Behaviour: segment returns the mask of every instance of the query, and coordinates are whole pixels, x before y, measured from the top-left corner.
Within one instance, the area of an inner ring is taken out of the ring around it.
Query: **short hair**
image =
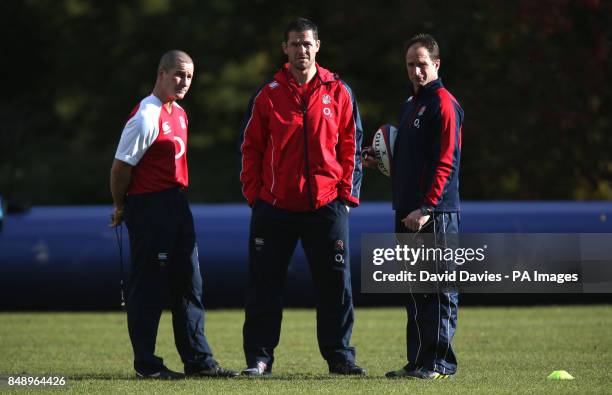
[[[440,58],[439,50],[439,46],[437,42],[433,36],[429,34],[419,33],[414,36],[404,44],[404,54],[405,56],[409,48],[415,44],[418,44],[428,50],[430,58],[433,60],[436,60]]]
[[[314,39],[318,41],[318,29],[315,23],[308,19],[300,17],[296,19],[288,24],[285,30],[285,41],[286,43],[289,37],[289,33],[293,31],[299,33],[311,30],[313,34]]]
[[[181,63],[193,64],[193,60],[186,52],[179,50],[171,50],[164,53],[161,58],[159,62],[158,68],[158,72],[163,70],[164,71],[168,71],[174,68]]]

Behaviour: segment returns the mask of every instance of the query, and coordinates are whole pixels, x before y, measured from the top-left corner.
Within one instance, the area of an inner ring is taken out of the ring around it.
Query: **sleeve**
[[[266,122],[265,101],[263,91],[261,88],[250,100],[246,115],[244,120],[241,134],[242,138],[242,143],[240,149],[242,157],[240,179],[242,186],[242,192],[246,199],[249,206],[253,205],[255,201],[259,196],[259,192],[262,184],[261,175],[261,168],[267,140],[265,128]]]
[[[343,170],[343,174],[339,184],[339,196],[351,206],[355,207],[359,205],[360,188],[362,177],[361,149],[363,134],[361,120],[356,100],[351,89],[346,83],[342,82],[348,97],[347,103],[344,107],[342,121],[339,127],[338,158]]]
[[[148,149],[158,137],[159,132],[159,128],[156,122],[149,120],[139,112],[137,110],[126,123],[121,135],[117,150],[114,158],[133,166],[137,165]]]
[[[439,110],[434,117],[434,121],[439,126],[434,130],[433,141],[433,151],[434,157],[429,186],[425,192],[422,206],[422,210],[431,211],[435,209],[451,178],[451,175],[457,171],[458,165],[459,143],[460,139],[459,135],[461,126],[461,117],[459,116],[451,98],[443,95],[441,98]]]

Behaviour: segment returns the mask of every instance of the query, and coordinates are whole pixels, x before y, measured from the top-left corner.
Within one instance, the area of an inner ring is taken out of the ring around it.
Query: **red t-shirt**
[[[116,153],[115,158],[133,166],[131,182],[127,194],[137,194],[155,192],[175,187],[188,187],[188,171],[186,154],[187,144],[187,132],[188,120],[185,112],[178,104],[173,103],[170,114],[157,97],[150,95],[142,100],[133,110],[123,130]]]

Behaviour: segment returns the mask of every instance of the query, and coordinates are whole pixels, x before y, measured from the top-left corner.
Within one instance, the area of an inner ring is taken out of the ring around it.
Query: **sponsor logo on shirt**
[[[278,82],[274,81],[270,83],[269,86],[270,89],[273,89],[279,86]]]
[[[183,156],[185,154],[186,148],[184,141],[178,136],[174,136],[174,141],[178,143],[179,152],[175,154],[175,160],[177,160]]]
[[[414,123],[413,123],[416,128],[420,128],[420,118],[417,118],[423,115],[426,110],[426,106],[422,106],[419,110],[417,116],[417,117],[414,121]]]
[[[166,121],[162,123],[162,125],[163,135],[168,134],[172,132],[171,128],[168,122]]]

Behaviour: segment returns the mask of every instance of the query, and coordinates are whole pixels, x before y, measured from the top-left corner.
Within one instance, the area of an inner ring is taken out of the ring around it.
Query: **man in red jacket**
[[[258,376],[271,373],[275,348],[279,341],[283,304],[283,295],[288,265],[298,240],[303,244],[317,292],[317,335],[321,354],[327,361],[330,373],[364,375],[366,371],[355,364],[355,349],[349,345],[354,318],[350,275],[348,237],[348,206],[356,207],[359,203],[359,194],[362,172],[360,157],[362,134],[361,122],[356,103],[350,88],[335,74],[319,66],[315,61],[320,45],[317,26],[311,21],[301,18],[288,24],[282,48],[289,61],[254,96],[249,104],[243,132],[241,181],[244,195],[252,209],[249,243],[249,281],[243,333],[247,367],[242,374]]]

